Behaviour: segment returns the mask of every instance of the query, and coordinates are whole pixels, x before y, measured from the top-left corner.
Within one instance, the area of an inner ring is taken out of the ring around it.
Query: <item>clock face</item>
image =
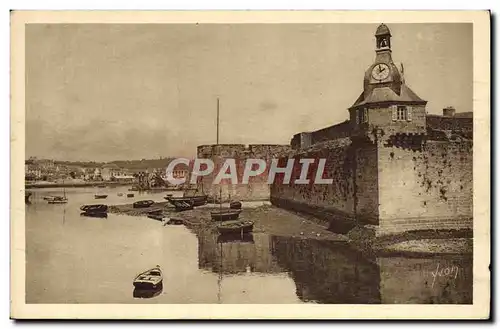
[[[376,80],[377,80],[381,81],[385,79],[389,76],[390,70],[388,65],[381,63],[375,66],[372,71],[372,77]]]

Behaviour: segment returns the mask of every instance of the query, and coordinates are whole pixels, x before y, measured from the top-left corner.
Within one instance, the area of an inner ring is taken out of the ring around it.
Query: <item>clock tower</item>
[[[363,84],[363,91],[350,109],[350,120],[356,135],[369,135],[375,130],[387,137],[397,133],[425,134],[425,106],[427,102],[416,95],[406,84],[402,64],[399,69],[392,58],[391,32],[386,24],[380,24],[377,29],[375,35],[375,59],[365,72]]]

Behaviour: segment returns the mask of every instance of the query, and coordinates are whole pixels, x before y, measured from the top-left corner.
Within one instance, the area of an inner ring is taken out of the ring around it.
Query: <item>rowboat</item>
[[[167,218],[166,223],[164,224],[173,225],[180,225],[184,224],[184,220],[179,218]]]
[[[254,223],[252,221],[246,220],[234,220],[230,221],[227,221],[218,225],[217,226],[217,230],[218,230],[220,234],[242,234],[252,232]]]
[[[106,213],[108,210],[108,206],[103,204],[96,204],[94,205],[84,205],[80,207],[80,210],[86,213]]]
[[[162,287],[154,289],[145,289],[135,288],[133,292],[133,297],[136,298],[152,298],[157,296],[161,294],[162,290]]]
[[[116,195],[120,196],[123,196],[123,193],[119,193]]]
[[[192,206],[194,207],[204,205],[208,202],[207,201],[208,196],[206,195],[202,195],[200,196],[190,196],[176,197],[166,196],[165,199],[175,206],[174,202],[183,202],[194,205]]]
[[[220,221],[225,221],[236,220],[239,216],[241,212],[241,209],[220,209],[222,210],[212,211],[211,213],[211,217],[213,220]]]
[[[30,200],[29,200],[32,194],[31,192],[27,192],[26,190],[25,195],[25,203],[30,203]]]
[[[47,202],[50,204],[64,204],[68,202],[68,199],[65,197],[56,196],[52,199]]]
[[[88,217],[99,218],[107,218],[108,214],[106,212],[100,213],[87,212],[84,212],[80,213],[80,216]]]
[[[129,193],[128,192],[127,197],[131,198],[129,197],[134,197],[134,194],[133,193]]]
[[[95,197],[95,199],[106,199],[108,196],[109,195],[103,194],[96,194]]]
[[[230,209],[241,209],[242,207],[242,203],[238,201],[234,201],[230,203]]]
[[[154,204],[155,202],[151,200],[142,200],[133,203],[133,208],[147,208]]]
[[[149,289],[156,289],[162,287],[162,281],[163,279],[162,272],[159,265],[153,268],[141,273],[134,278],[133,284],[136,288]]]

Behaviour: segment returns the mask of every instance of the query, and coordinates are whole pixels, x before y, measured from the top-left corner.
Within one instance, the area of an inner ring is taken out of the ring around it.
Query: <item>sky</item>
[[[299,132],[316,130],[347,120],[349,108],[362,91],[364,72],[375,60],[375,30],[379,24],[28,24],[26,30],[26,156],[76,161],[105,161],[180,156],[195,157],[197,145],[216,143],[216,99],[220,98],[220,143],[263,144],[289,144],[293,135]],[[392,56],[395,63],[404,62],[406,84],[422,98],[428,101],[427,113],[440,114],[445,106],[454,106],[458,112],[472,111],[473,90],[472,53],[472,24],[427,24],[388,24],[392,34]]]

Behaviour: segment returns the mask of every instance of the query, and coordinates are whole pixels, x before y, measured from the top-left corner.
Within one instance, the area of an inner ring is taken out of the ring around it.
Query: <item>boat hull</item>
[[[239,216],[241,212],[241,210],[230,210],[228,211],[219,211],[211,212],[211,216],[212,220],[219,221],[229,221],[238,219]]]
[[[183,197],[168,197],[168,196],[164,198],[175,206],[174,202],[183,202],[194,205],[193,206],[193,207],[200,206],[207,204],[207,202],[208,196],[203,196]]]
[[[217,230],[218,230],[220,234],[243,234],[252,232],[253,230],[254,223],[251,221],[234,221],[232,222],[228,222],[217,226]]]

